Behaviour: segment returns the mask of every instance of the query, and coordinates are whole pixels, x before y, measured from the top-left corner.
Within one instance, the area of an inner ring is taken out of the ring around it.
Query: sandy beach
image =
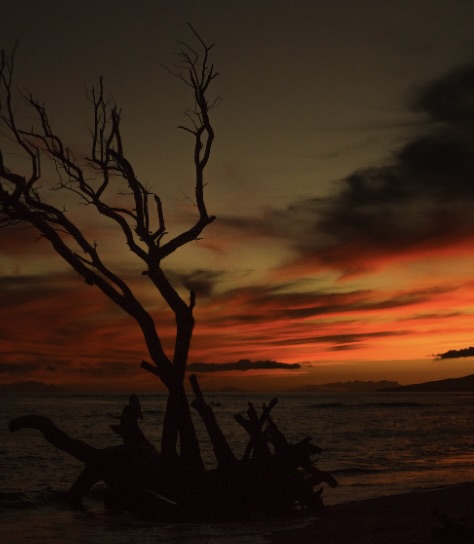
[[[474,483],[464,484],[426,491],[409,493],[331,506],[326,507],[309,526],[298,530],[275,532],[268,536],[271,543],[280,543],[351,544],[420,544],[438,542],[432,538],[432,529],[443,525],[432,516],[434,511],[441,512],[459,523],[474,526]],[[458,535],[448,541],[453,543],[474,541],[474,537],[470,540],[464,540]]]

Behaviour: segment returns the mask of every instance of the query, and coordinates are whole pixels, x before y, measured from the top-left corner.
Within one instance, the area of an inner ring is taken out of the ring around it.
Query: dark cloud
[[[464,349],[455,350],[453,349],[443,353],[437,354],[436,357],[438,359],[451,359],[455,358],[474,357],[474,347],[462,348]]]
[[[78,286],[78,276],[74,273],[55,273],[57,274],[39,275],[5,275],[0,277],[0,307],[7,307],[13,304],[17,305],[30,302],[34,299],[38,299],[42,297],[48,298],[53,294],[59,294],[64,291]]]
[[[244,371],[264,369],[268,370],[279,369],[293,370],[301,368],[301,364],[297,363],[292,364],[273,361],[258,361],[252,362],[249,360],[240,360],[236,362],[220,363],[211,363],[197,362],[188,364],[188,370],[194,372],[205,372],[228,371],[235,370]]]
[[[354,344],[363,341],[367,339],[388,337],[389,336],[396,336],[406,334],[406,331],[399,331],[395,332],[389,331],[379,331],[381,332],[362,333],[342,334],[321,336],[317,338],[316,342],[328,342],[345,345]]]
[[[397,336],[402,336],[410,333],[410,331],[378,331],[380,332],[364,333],[359,333],[332,335],[311,335],[289,339],[279,340],[277,339],[271,343],[274,345],[290,345],[313,344],[331,344],[334,346],[330,350],[338,350],[343,349],[347,350],[360,348],[360,344],[366,340],[370,340],[376,338],[385,338]]]
[[[68,368],[72,363],[71,359],[60,356],[56,353],[52,354],[50,346],[44,352],[41,346],[37,346],[37,350],[18,346],[11,349],[3,349],[0,353],[0,357],[6,361],[15,361],[13,362],[0,362],[0,374],[4,373],[19,374],[26,374],[30,372],[35,372],[39,370],[44,370],[50,373],[55,373],[60,372],[64,369]],[[53,363],[50,361],[54,359]]]
[[[361,346],[358,344],[354,344],[350,343],[352,344],[342,344],[333,346],[329,348],[329,351],[337,352],[350,351],[357,349],[360,349]]]
[[[9,305],[13,301],[17,304],[27,301],[31,299],[32,294],[42,290],[41,288],[45,286],[45,279],[40,276],[0,276],[0,303],[2,307]]]
[[[426,87],[420,95],[415,99],[414,104],[415,108],[428,113],[432,119],[445,123],[458,124],[472,123],[474,116],[474,62],[457,69],[435,81]]]
[[[138,364],[130,363],[114,362],[116,363],[106,363],[82,364],[77,368],[72,371],[83,377],[98,379],[108,379],[130,377],[143,373],[143,371]]]
[[[219,279],[221,277],[222,273],[218,271],[202,269],[195,269],[190,272],[179,275],[176,275],[180,280],[182,284],[187,290],[195,292],[198,296],[207,296],[211,295],[215,284]]]
[[[474,231],[474,216],[471,209],[474,201],[474,61],[426,85],[413,100],[411,106],[425,117],[414,137],[389,156],[384,164],[364,168],[352,173],[340,182],[334,196],[326,198],[314,197],[294,202],[283,211],[266,211],[262,218],[250,219],[244,224],[241,218],[234,227],[244,228],[252,235],[276,237],[288,243],[297,253],[296,262],[306,262],[310,259],[324,265],[342,269],[346,273],[362,272],[376,258],[419,249],[444,247],[472,236]],[[227,218],[228,225],[232,227],[232,218]]]
[[[0,374],[20,375],[24,375],[41,369],[41,364],[23,362],[11,363],[4,363],[0,362]]]
[[[402,251],[422,245],[444,245],[451,240],[470,235],[474,220],[470,209],[474,198],[474,63],[429,84],[416,99],[416,107],[429,116],[428,129],[398,150],[388,164],[357,171],[342,181],[342,189],[337,196],[321,205],[320,201],[309,201],[302,204],[313,208],[316,214],[315,229],[325,234],[330,243],[323,249],[323,260],[344,259],[343,250],[349,245],[359,248],[363,259],[365,252],[383,254],[394,251]]]
[[[353,290],[333,292],[285,292],[272,285],[259,285],[234,290],[226,293],[227,300],[233,300],[232,308],[237,308],[231,314],[227,314],[228,318],[236,322],[255,323],[267,322],[270,315],[273,321],[295,321],[306,318],[355,313],[363,311],[374,311],[399,308],[404,308],[421,304],[443,294],[453,292],[456,288],[448,285],[434,288],[405,290],[391,296],[383,297],[377,290]],[[216,324],[221,320],[222,316],[218,315],[213,319]],[[298,289],[298,283],[294,283],[293,289]],[[207,322],[211,324],[211,318],[207,317]]]
[[[464,315],[463,312],[441,312],[437,313],[423,313],[412,316],[410,316],[410,320],[417,320],[438,319],[442,319],[453,318],[458,317]]]

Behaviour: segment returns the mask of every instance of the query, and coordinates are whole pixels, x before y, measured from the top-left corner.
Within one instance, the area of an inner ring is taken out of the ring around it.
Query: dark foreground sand
[[[417,492],[326,507],[312,524],[307,527],[290,531],[281,531],[268,536],[270,542],[276,543],[353,544],[371,543],[384,544],[433,544],[441,541],[432,539],[432,527],[442,527],[441,523],[433,517],[433,511],[444,513],[457,522],[474,527],[474,483],[470,483],[421,492]],[[458,536],[447,541],[453,543],[470,542]]]

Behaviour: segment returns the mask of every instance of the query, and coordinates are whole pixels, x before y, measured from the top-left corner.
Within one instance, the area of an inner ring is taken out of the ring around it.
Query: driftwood
[[[237,459],[228,444],[218,424],[213,410],[211,406],[205,403],[204,398],[199,386],[196,376],[192,375],[190,379],[195,398],[191,405],[197,411],[204,423],[214,449],[214,453],[218,464],[218,468],[233,467],[237,463]]]
[[[10,421],[9,426],[11,432],[26,428],[38,429],[47,441],[57,448],[71,455],[79,461],[84,462],[84,468],[68,492],[69,498],[74,502],[80,501],[93,485],[99,481],[103,481],[113,487],[128,488],[144,488],[152,481],[157,482],[159,475],[159,454],[154,448],[137,444],[127,444],[98,449],[80,440],[74,439],[60,429],[47,417],[36,415],[26,415]]]
[[[334,487],[338,483],[331,475],[316,468],[311,459],[322,452],[308,438],[290,445],[269,414],[277,403],[276,398],[262,408],[261,416],[250,402],[246,418],[239,414],[234,418],[249,433],[249,441],[243,457],[239,460],[231,450],[215,416],[212,406],[206,403],[194,375],[191,381],[195,397],[192,404],[204,422],[214,450],[218,467],[210,470],[191,468],[178,457],[172,462],[164,459],[138,428],[140,412],[132,395],[120,418],[120,425],[110,425],[123,439],[124,444],[100,449],[69,436],[46,417],[37,415],[26,415],[10,421],[9,425],[11,432],[26,428],[38,429],[49,443],[84,463],[84,467],[68,492],[69,500],[79,502],[95,483],[102,481],[107,484],[106,507],[117,511],[128,510],[150,519],[173,521],[179,520],[226,519],[277,515],[296,508],[318,510],[323,506],[321,487],[315,491],[314,487],[324,483]]]

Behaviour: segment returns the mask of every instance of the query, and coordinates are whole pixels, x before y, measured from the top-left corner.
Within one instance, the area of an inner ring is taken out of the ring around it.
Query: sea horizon
[[[405,392],[410,391],[417,392],[474,392],[474,373],[458,377],[454,377],[407,384],[402,384],[395,380],[351,380],[332,382],[326,382],[318,384],[312,383],[287,388],[265,389],[253,389],[231,386],[203,388],[205,393],[238,393],[261,394],[312,393],[324,392],[329,393],[376,393]],[[41,381],[27,380],[0,384],[0,393],[33,394],[37,393],[58,394],[78,394],[117,395],[134,393],[143,395],[148,394],[157,394],[168,395],[167,389],[161,384],[155,389],[151,388],[101,389],[82,387],[71,387],[66,384],[54,384]],[[191,388],[187,387],[187,392],[192,393]]]

